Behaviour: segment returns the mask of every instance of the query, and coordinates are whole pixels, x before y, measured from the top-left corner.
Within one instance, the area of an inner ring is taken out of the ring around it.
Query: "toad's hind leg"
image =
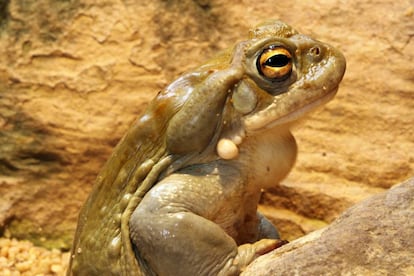
[[[142,201],[134,211],[129,222],[131,240],[138,252],[137,256],[143,259],[147,265],[157,275],[238,275],[242,269],[258,257],[278,247],[280,240],[263,239],[251,244],[243,244],[238,246],[233,238],[226,233],[219,225],[201,215],[197,207],[209,205],[204,200],[207,187],[213,192],[213,185],[219,185],[218,176],[206,175],[199,177],[192,175],[183,175],[175,174],[164,179],[150,190],[145,196]],[[215,205],[210,203],[210,208]]]
[[[259,221],[258,226],[258,240],[263,239],[280,239],[280,235],[276,227],[263,215],[259,212],[257,212],[257,216]]]
[[[135,212],[131,220],[131,237],[133,242],[140,254],[157,275],[238,275],[242,268],[246,266],[257,257],[266,253],[278,247],[278,241],[274,240],[261,240],[253,244],[245,244],[238,247],[232,238],[225,233],[219,226],[212,222],[196,215],[192,213],[182,212],[169,214],[157,215],[144,214],[139,212]]]

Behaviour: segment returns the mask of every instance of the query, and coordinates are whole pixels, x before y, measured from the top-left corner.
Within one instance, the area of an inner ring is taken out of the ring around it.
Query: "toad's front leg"
[[[220,193],[216,193],[219,185],[216,181],[217,177],[213,176],[200,177],[185,175],[178,176],[172,175],[156,185],[144,198],[133,214],[130,221],[131,239],[140,255],[157,275],[238,275],[242,269],[259,256],[269,252],[280,245],[279,240],[263,239],[251,244],[245,244],[238,246],[233,238],[229,235],[217,224],[209,219],[205,218],[205,213],[219,204],[217,200],[221,201]],[[205,195],[213,196],[213,200],[209,199]],[[211,208],[204,205],[211,204]],[[199,206],[203,206],[202,211]],[[228,215],[224,214],[224,218]]]

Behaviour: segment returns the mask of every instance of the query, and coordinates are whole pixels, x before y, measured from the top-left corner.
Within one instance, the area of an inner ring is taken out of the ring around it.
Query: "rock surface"
[[[414,6],[412,1],[335,1],[292,2],[263,0],[228,1],[220,0],[150,1],[139,5],[134,1],[108,0],[102,1],[84,0],[31,0],[25,1],[7,0],[0,3],[0,146],[0,229],[9,236],[29,239],[44,246],[66,248],[70,245],[79,209],[86,197],[100,168],[128,126],[157,92],[182,72],[198,65],[220,50],[246,37],[248,28],[267,18],[279,18],[305,33],[342,49],[348,61],[348,69],[336,99],[306,121],[295,131],[300,151],[296,167],[285,181],[264,195],[262,211],[278,225],[284,238],[291,240],[328,224],[349,206],[373,194],[379,193],[414,174],[414,112]]]
[[[413,178],[391,189],[387,192],[372,197],[350,208],[329,226],[325,228],[312,233],[259,258],[248,267],[242,274],[243,276],[288,275],[414,275],[414,178]]]

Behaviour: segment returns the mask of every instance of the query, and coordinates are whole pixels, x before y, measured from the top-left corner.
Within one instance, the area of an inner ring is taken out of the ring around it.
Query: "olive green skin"
[[[345,60],[342,54],[333,47],[300,34],[284,23],[277,21],[268,21],[252,29],[248,40],[242,42],[196,69],[180,77],[156,96],[142,116],[134,123],[118,145],[98,176],[92,192],[81,210],[73,247],[68,275],[238,275],[242,269],[258,256],[267,253],[278,246],[277,234],[269,222],[256,211],[262,189],[275,185],[288,174],[296,159],[296,142],[288,129],[310,111],[332,99],[345,72]],[[270,45],[282,46],[291,53],[293,69],[287,77],[276,81],[267,78],[258,70],[257,58]],[[229,149],[219,143],[225,140],[231,144],[229,157],[219,152]]]

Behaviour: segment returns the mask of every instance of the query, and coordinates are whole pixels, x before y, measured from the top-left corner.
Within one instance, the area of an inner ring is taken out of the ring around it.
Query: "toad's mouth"
[[[330,92],[314,100],[312,100],[290,111],[284,112],[279,107],[281,103],[277,101],[274,102],[265,109],[259,112],[252,116],[245,118],[244,123],[245,130],[255,132],[270,129],[281,125],[290,124],[295,122],[302,118],[309,113],[333,99],[336,94],[338,90],[338,85],[336,87],[330,90]]]

